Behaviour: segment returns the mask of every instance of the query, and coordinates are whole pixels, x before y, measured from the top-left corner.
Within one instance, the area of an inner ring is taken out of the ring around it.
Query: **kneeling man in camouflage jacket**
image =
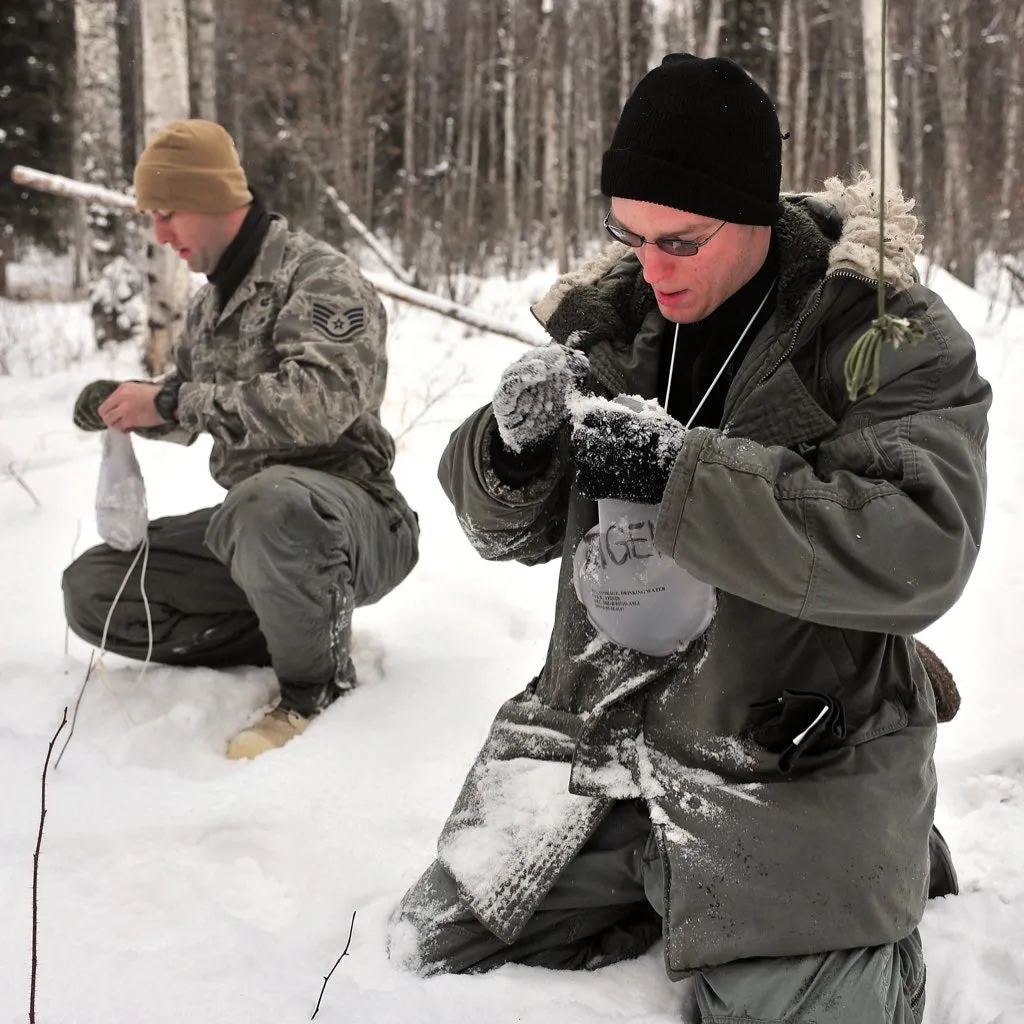
[[[211,474],[228,491],[221,505],[151,522],[145,588],[150,610],[147,616],[137,569],[110,611],[134,556],[101,543],[69,565],[63,580],[67,620],[78,636],[108,649],[133,657],[180,665],[272,665],[280,682],[280,699],[261,719],[230,740],[229,757],[250,758],[287,742],[356,680],[349,653],[352,608],[379,600],[407,576],[417,561],[418,524],[393,480],[394,442],[379,420],[387,373],[385,312],[376,293],[349,259],[270,213],[250,191],[229,133],[212,122],[190,120],[170,123],[152,138],[134,171],[137,206],[151,215],[157,242],[170,244],[191,269],[209,277],[190,305],[185,329],[173,350],[173,371],[160,382],[93,381],[76,402],[75,423],[87,430],[113,429],[190,444],[202,431],[212,435]]]

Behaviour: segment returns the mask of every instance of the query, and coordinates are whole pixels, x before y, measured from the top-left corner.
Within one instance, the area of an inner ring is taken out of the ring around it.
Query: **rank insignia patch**
[[[358,306],[339,312],[328,305],[320,302],[314,302],[312,308],[312,321],[315,328],[326,338],[331,341],[338,342],[345,340],[364,326],[365,322],[365,313],[363,308]]]

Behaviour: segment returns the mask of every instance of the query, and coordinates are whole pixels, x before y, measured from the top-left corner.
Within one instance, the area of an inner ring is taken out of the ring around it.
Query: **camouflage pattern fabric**
[[[390,475],[395,445],[378,418],[387,376],[385,312],[377,294],[352,261],[328,245],[304,233],[289,231],[285,219],[275,216],[257,258],[222,311],[214,287],[206,285],[192,302],[183,334],[174,349],[174,378],[180,381],[178,425],[139,431],[147,436],[189,442],[202,431],[213,435],[210,471],[217,482],[227,489],[269,466],[283,463],[323,470],[357,480],[383,499],[393,487]]]

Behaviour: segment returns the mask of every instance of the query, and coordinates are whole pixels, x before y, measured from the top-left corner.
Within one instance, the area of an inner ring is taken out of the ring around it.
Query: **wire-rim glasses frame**
[[[650,240],[611,221],[610,210],[603,222],[606,230],[613,239],[632,248],[640,248],[646,244],[654,245],[661,251],[669,255],[679,257],[689,257],[697,255],[702,247],[709,243],[725,226],[728,222],[724,221],[709,235],[701,241],[672,237],[666,237]]]

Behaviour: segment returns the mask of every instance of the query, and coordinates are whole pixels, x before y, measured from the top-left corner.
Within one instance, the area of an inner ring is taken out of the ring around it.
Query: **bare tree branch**
[[[343,951],[328,974],[324,978],[323,985],[314,1010],[310,1020],[314,1020],[319,1011],[322,999],[325,992],[328,981],[343,958],[348,954],[353,934],[356,912],[353,910],[348,938]]]
[[[33,861],[31,958],[30,994],[29,999],[29,1024],[35,1024],[36,1020],[37,971],[38,965],[38,896],[39,864],[46,812],[46,787],[50,761],[57,739],[67,722],[68,708],[65,706],[61,722],[49,742],[41,777],[41,792],[39,825]]]

